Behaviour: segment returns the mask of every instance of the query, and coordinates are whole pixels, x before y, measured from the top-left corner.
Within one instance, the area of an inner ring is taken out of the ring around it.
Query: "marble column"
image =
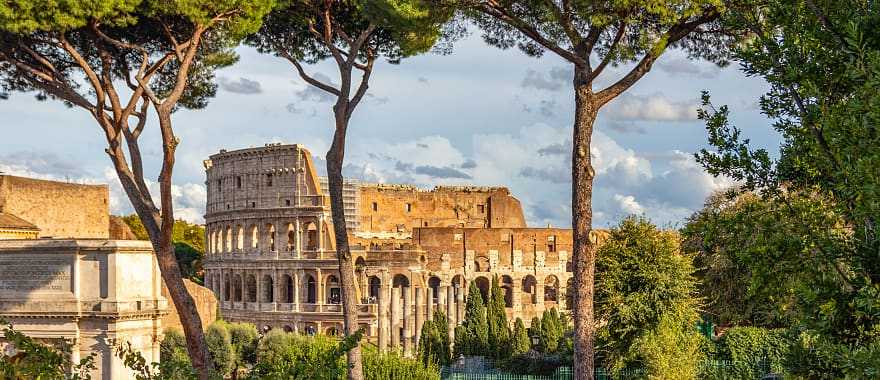
[[[403,321],[403,333],[401,338],[403,345],[404,354],[406,355],[410,353],[412,348],[411,346],[412,328],[413,320],[411,311],[412,307],[411,301],[412,287],[402,287],[403,295],[403,311],[402,315]]]
[[[319,252],[318,257],[323,259],[324,243],[324,219],[323,215],[318,218],[317,225],[317,234],[318,248],[317,246]]]
[[[465,304],[464,296],[465,288],[458,287],[456,294],[456,318],[455,325],[461,324],[464,318]]]
[[[299,218],[296,218],[295,223],[295,249],[294,247],[296,257],[302,257],[302,238],[301,223]]]
[[[390,324],[391,342],[391,346],[393,350],[399,349],[400,343],[400,325],[399,321],[401,312],[401,306],[400,304],[401,290],[398,286],[391,289],[391,319]]]
[[[440,286],[439,288],[437,309],[442,313],[446,314],[447,312],[446,302],[447,300],[447,292],[448,286]]]

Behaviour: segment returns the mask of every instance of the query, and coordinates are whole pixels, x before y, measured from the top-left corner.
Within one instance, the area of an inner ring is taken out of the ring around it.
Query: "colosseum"
[[[421,325],[432,317],[431,309],[445,312],[451,326],[460,323],[464,315],[464,300],[469,282],[474,282],[485,295],[495,274],[504,290],[508,317],[520,317],[527,323],[548,308],[564,308],[566,289],[570,282],[571,229],[527,227],[520,202],[504,187],[440,186],[427,190],[408,185],[359,183],[351,181],[345,183],[344,201],[357,282],[359,323],[369,338],[381,348],[396,347],[409,351],[415,347]],[[205,282],[220,299],[220,312],[226,320],[251,322],[263,329],[277,328],[305,333],[335,334],[342,330],[341,297],[326,181],[317,175],[310,152],[301,145],[270,144],[263,147],[220,152],[204,162],[207,188]]]

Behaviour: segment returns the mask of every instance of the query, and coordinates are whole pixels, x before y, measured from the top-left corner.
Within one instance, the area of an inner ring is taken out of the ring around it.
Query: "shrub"
[[[754,327],[735,327],[728,330],[715,344],[716,358],[726,362],[724,366],[706,369],[706,377],[730,379],[751,379],[760,378],[765,375],[767,371],[781,374],[785,373],[784,366],[791,344],[785,334],[785,330]]]
[[[313,336],[303,336],[278,330],[271,330],[260,340],[257,350],[258,362],[251,371],[250,377],[254,379],[275,378],[322,380],[335,380],[345,377],[346,371],[344,360],[344,355],[346,351],[338,341],[332,338],[321,335]]]
[[[371,346],[365,346],[363,351],[364,355],[363,367],[366,380],[440,380],[440,371],[438,366],[434,363],[430,363],[426,364],[416,360],[404,358],[395,352],[385,353],[381,353]]]
[[[222,321],[216,321],[209,326],[206,332],[205,337],[208,349],[211,354],[213,362],[213,369],[219,376],[226,377],[231,373],[234,365],[234,351],[231,341],[231,336],[226,326],[226,323]]]

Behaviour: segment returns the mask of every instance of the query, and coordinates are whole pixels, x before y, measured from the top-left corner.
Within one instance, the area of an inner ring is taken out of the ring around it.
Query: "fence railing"
[[[559,367],[552,375],[532,375],[511,373],[490,366],[481,368],[477,365],[462,367],[442,367],[441,372],[441,378],[445,380],[568,380],[573,379],[573,373],[571,367]],[[699,364],[700,373],[706,374],[709,378],[718,379],[730,378],[730,370],[744,366],[753,370],[752,374],[756,374],[756,380],[763,379],[781,379],[782,375],[773,373],[773,370],[768,362],[764,360],[753,363],[743,363],[724,360],[705,360]],[[645,370],[641,368],[629,368],[614,372],[600,367],[594,370],[594,380],[625,380],[645,378]],[[741,378],[742,373],[738,373],[737,378]]]

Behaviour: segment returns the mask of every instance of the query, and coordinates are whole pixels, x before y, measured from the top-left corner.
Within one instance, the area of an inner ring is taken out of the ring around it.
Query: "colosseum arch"
[[[281,278],[280,298],[280,302],[289,304],[294,302],[294,293],[295,289],[294,282],[293,278],[288,274],[284,274]]]
[[[296,234],[294,225],[291,223],[286,223],[286,251],[291,252],[295,251]]]
[[[379,293],[381,290],[381,280],[376,276],[370,276],[368,280],[369,286],[368,295],[369,293],[369,299],[370,303],[378,303]]]
[[[337,276],[332,274],[327,276],[325,280],[324,287],[326,294],[326,303],[331,304],[341,304],[341,290]]]
[[[522,304],[536,304],[537,302],[536,296],[537,292],[537,281],[533,275],[526,275],[522,280]]]
[[[439,290],[441,285],[441,281],[439,277],[435,276],[431,276],[428,281],[428,286],[431,290],[433,299],[433,303],[438,304],[440,295]]]
[[[244,250],[244,229],[241,225],[237,225],[236,228],[236,236],[235,234],[236,245],[235,250],[238,252],[243,252]]]
[[[315,278],[311,275],[306,275],[306,303],[313,304],[317,303],[317,288]]]
[[[488,300],[490,286],[490,282],[487,277],[483,276],[479,276],[474,279],[475,284],[479,290],[483,300],[484,305]]]
[[[313,251],[317,250],[318,246],[317,242],[318,236],[316,223],[309,221],[302,226],[306,242],[305,243],[306,250]]]
[[[268,244],[268,248],[270,252],[276,252],[276,232],[275,227],[272,223],[267,223],[266,226],[267,240]]]
[[[255,250],[259,248],[259,230],[257,225],[251,225],[249,228],[249,235],[250,245],[249,243],[251,249]]]
[[[544,302],[558,302],[559,280],[555,275],[550,275],[545,278],[544,291]]]
[[[225,229],[224,236],[224,252],[231,252],[232,250],[232,230],[231,226],[227,226]]]
[[[410,281],[408,277],[406,275],[402,274],[398,274],[393,277],[392,286],[393,287],[409,287],[410,285]]]
[[[233,301],[237,302],[241,302],[242,300],[242,279],[240,275],[236,274],[233,278],[233,286],[234,288]]]
[[[261,296],[261,302],[272,303],[270,302],[275,302],[274,297],[274,282],[272,276],[265,274],[262,278],[262,284],[261,284],[263,292]]]
[[[500,279],[500,285],[499,283],[500,288],[504,290],[504,297],[505,307],[509,308],[513,307],[513,282],[512,278],[508,275],[502,275]]]
[[[231,301],[232,296],[230,280],[230,276],[227,274],[224,279],[224,290],[223,288],[224,301]]]
[[[257,302],[257,283],[254,275],[250,274],[246,276],[246,302]]]

